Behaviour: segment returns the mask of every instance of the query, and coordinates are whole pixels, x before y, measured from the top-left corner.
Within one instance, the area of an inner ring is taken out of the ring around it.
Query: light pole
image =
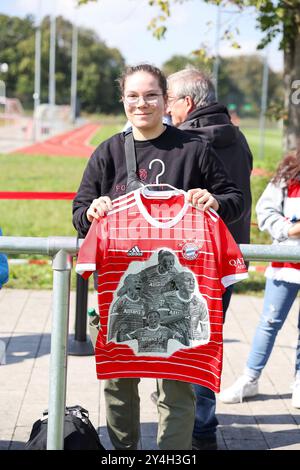
[[[268,52],[267,50],[264,58],[263,69],[262,89],[261,102],[261,108],[259,124],[260,132],[259,158],[262,159],[264,156],[264,148],[265,128],[265,124],[267,107],[268,89],[268,78],[269,74],[268,59]]]
[[[78,44],[78,29],[77,25],[73,22],[72,41],[72,53],[71,76],[71,119],[72,123],[75,123],[76,119],[76,113],[77,91],[77,66]]]
[[[56,93],[55,86],[55,56],[56,34],[56,19],[54,14],[51,15],[50,24],[50,48],[49,71],[49,89],[48,94],[49,104],[54,106],[55,104],[55,91]]]
[[[220,37],[221,17],[221,5],[217,5],[217,17],[216,26],[215,47],[215,58],[213,66],[213,75],[215,83],[215,90],[216,100],[218,100],[218,82],[219,66],[220,62],[219,51]]]
[[[33,97],[34,103],[33,126],[33,140],[36,141],[37,139],[37,129],[38,125],[37,114],[37,110],[40,104],[41,80],[41,17],[40,13],[41,9],[41,0],[39,0],[38,15],[35,36],[35,57],[34,92]]]
[[[3,104],[5,107],[6,89],[6,85],[4,80],[0,80],[0,104]],[[0,73],[7,73],[8,71],[8,64],[6,63],[0,63]],[[3,97],[3,101],[2,99]]]

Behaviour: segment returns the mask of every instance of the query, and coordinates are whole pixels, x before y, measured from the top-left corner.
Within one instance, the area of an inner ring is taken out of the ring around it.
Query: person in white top
[[[258,395],[258,380],[271,354],[277,334],[283,324],[300,289],[300,263],[274,262],[266,269],[266,284],[263,310],[254,337],[244,373],[233,385],[220,393],[219,398],[223,403],[241,403],[244,398]],[[259,200],[256,207],[257,217],[260,230],[267,230],[273,239],[273,243],[294,246],[300,245],[300,148],[296,152],[286,155],[279,166],[275,175],[271,180]],[[295,375],[292,398],[292,405],[296,408],[300,408],[300,313],[299,311],[298,330],[298,342],[296,354]]]

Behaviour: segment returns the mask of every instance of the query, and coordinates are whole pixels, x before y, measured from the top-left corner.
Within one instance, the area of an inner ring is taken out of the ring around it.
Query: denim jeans
[[[252,343],[246,366],[245,373],[256,380],[259,377],[268,360],[273,348],[277,334],[283,325],[294,301],[300,289],[300,285],[283,281],[276,281],[268,278],[266,282],[263,310]],[[300,363],[296,361],[295,369],[297,373],[300,368]],[[299,320],[298,325],[299,328]]]
[[[212,390],[200,385],[194,384],[194,388],[196,399],[196,412],[193,433],[193,437],[198,440],[214,438],[216,434],[216,430],[218,425],[218,421],[216,415],[216,399],[215,394]],[[223,309],[223,323],[225,320],[225,315],[229,305],[233,289],[233,284],[226,289],[226,290],[222,297]]]

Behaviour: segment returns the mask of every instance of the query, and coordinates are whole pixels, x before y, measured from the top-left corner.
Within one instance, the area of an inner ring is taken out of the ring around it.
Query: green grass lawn
[[[11,155],[0,155],[0,186],[2,191],[57,191],[76,192],[88,159],[83,158],[55,157],[20,155],[9,154]],[[71,219],[71,207],[72,201],[8,200],[1,200],[0,207],[0,219],[2,228],[5,235],[16,236],[37,236],[42,237],[55,235],[62,236],[71,236],[76,235]]]
[[[8,154],[10,155],[0,155],[0,185],[1,191],[76,191],[78,187],[87,162],[86,158],[34,156]],[[38,237],[57,236],[77,236],[72,224],[72,215],[71,211],[72,201],[28,201],[0,200],[0,224],[5,235],[16,236],[34,236]],[[281,132],[277,129],[269,129],[266,134],[265,141],[265,158],[261,161],[258,156],[259,140],[259,131],[250,127],[242,128],[248,140],[254,155],[254,166],[265,168],[271,172],[275,169],[281,156]],[[11,268],[11,279],[8,286],[17,288],[52,288],[52,274],[51,266],[29,265],[18,266],[14,264]],[[99,131],[93,136],[92,145],[96,145],[122,129],[125,123],[125,116],[119,116],[115,120],[111,117],[99,121],[102,125]],[[259,273],[251,273],[249,280],[239,283],[238,291],[247,293],[257,292],[263,288],[265,278]],[[253,223],[257,222],[254,210],[256,202],[269,180],[269,176],[257,177],[252,177],[253,213]],[[268,235],[259,231],[253,224],[251,234],[251,243],[271,243]],[[23,254],[14,257],[27,258]],[[36,255],[27,257],[42,258]]]
[[[253,154],[254,158],[254,167],[259,168],[263,168],[270,171],[274,171],[279,161],[282,157],[282,131],[279,129],[267,129],[265,133],[264,142],[264,152],[263,157],[260,157],[260,134],[258,129],[244,128],[241,125],[241,129],[244,133],[246,137]]]
[[[116,125],[112,126],[103,126],[95,133],[90,142],[91,145],[97,146],[103,141],[109,138],[113,135],[120,132],[122,129],[119,125]]]
[[[96,120],[101,123],[101,127],[93,136],[90,142],[91,145],[97,146],[103,141],[109,138],[113,135],[117,133],[121,132],[126,123],[126,119],[125,115],[111,116],[98,115],[94,117],[98,119]]]

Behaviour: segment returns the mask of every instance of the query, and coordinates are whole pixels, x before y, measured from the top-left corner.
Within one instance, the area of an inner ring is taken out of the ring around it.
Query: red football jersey
[[[78,254],[76,272],[87,279],[93,271],[98,271],[98,296],[101,327],[98,336],[95,350],[97,375],[99,379],[123,377],[144,377],[173,379],[200,384],[218,392],[220,387],[223,343],[222,338],[223,317],[222,306],[222,294],[227,286],[247,277],[247,270],[241,252],[221,218],[212,209],[204,212],[187,203],[186,193],[165,192],[151,197],[141,188],[113,201],[113,209],[98,221],[94,220]]]

